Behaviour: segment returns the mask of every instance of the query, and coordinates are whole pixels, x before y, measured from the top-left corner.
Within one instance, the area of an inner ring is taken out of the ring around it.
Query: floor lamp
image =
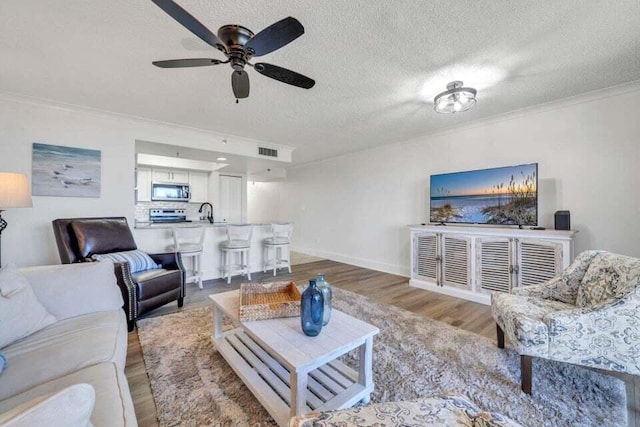
[[[27,175],[18,173],[8,173],[0,172],[0,267],[2,266],[1,253],[1,239],[2,231],[7,227],[7,223],[1,216],[2,212],[8,208],[32,207],[31,193]]]

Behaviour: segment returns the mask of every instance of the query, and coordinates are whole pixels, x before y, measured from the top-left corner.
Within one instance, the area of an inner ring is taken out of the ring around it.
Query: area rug
[[[478,335],[389,305],[378,303],[366,297],[336,288],[334,292],[334,307],[379,327],[381,333],[375,337],[373,360],[375,388],[371,402],[410,400],[442,393],[458,393],[466,396],[483,409],[502,413],[527,426],[621,426],[626,424],[626,397],[624,383],[619,379],[579,367],[538,359],[533,362],[533,397],[520,391],[520,357],[511,349],[498,349],[493,341]],[[276,426],[272,419],[214,348],[211,342],[212,324],[212,308],[200,308],[138,321],[138,331],[160,425],[165,426]],[[347,357],[345,362],[354,366],[354,358]]]

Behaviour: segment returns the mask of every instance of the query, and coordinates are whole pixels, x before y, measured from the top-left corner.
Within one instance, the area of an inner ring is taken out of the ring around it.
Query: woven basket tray
[[[240,289],[240,300],[239,317],[240,321],[249,321],[287,317],[299,316],[300,310],[301,295],[295,283],[291,281],[281,281],[283,282],[261,283],[242,283]]]

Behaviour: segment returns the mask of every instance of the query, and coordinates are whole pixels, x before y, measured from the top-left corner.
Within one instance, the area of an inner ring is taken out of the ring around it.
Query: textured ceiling
[[[640,79],[640,0],[584,1],[554,0],[524,1],[500,0],[419,1],[179,0],[180,4],[215,32],[223,24],[242,24],[255,32],[287,16],[295,16],[305,26],[306,34],[282,49],[259,59],[306,74],[318,82],[310,91],[282,84],[251,71],[251,98],[236,105],[230,87],[231,69],[226,65],[194,69],[165,70],[151,66],[153,60],[193,57],[223,58],[147,0],[4,0],[0,1],[0,90],[196,127],[297,147],[293,162],[300,163],[408,139],[446,127],[602,88]],[[477,106],[468,112],[453,116],[439,115],[432,111],[431,99],[451,80],[461,80],[479,90]]]

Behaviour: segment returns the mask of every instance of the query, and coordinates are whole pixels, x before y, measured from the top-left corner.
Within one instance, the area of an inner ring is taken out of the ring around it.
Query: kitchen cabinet
[[[425,289],[482,303],[489,304],[491,292],[510,292],[513,288],[543,283],[567,268],[573,257],[573,242],[575,231],[547,230],[533,230],[492,227],[458,227],[454,226],[440,227],[439,226],[411,226],[411,263],[412,267],[410,285]]]
[[[152,180],[155,182],[183,183],[189,183],[189,172],[185,170],[164,169],[152,168]]]
[[[209,177],[209,173],[205,172],[189,171],[189,181],[191,194],[190,203],[203,203],[209,200],[208,189]]]
[[[151,191],[152,173],[150,168],[142,167],[138,167],[136,171],[136,202],[151,202]]]

